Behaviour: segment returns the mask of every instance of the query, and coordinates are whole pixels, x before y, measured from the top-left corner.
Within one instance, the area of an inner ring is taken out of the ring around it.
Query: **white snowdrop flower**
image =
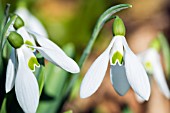
[[[35,50],[39,51],[44,58],[67,71],[73,73],[78,73],[80,70],[76,62],[66,55],[63,50],[58,47],[58,46],[48,39],[40,36],[39,35],[34,33],[34,36],[30,37],[24,26],[24,24],[23,20],[19,17],[18,16],[13,25],[16,30],[17,31],[10,31],[10,33],[7,39],[13,48],[10,57],[7,67],[6,78],[6,93],[8,93],[13,87],[15,85],[16,98],[17,98],[19,104],[24,111],[24,112],[29,113],[35,113],[38,106],[39,100],[39,88],[36,77],[33,73],[35,71],[35,67],[39,67],[40,65],[37,60],[34,54]],[[35,42],[37,42],[39,46],[37,46]]]
[[[149,75],[153,75],[153,77],[157,83],[159,87],[161,92],[163,93],[166,98],[170,99],[170,93],[165,77],[161,63],[160,56],[156,49],[152,48],[149,48],[149,49],[143,52],[138,55],[146,70],[149,74]]]
[[[87,72],[82,82],[80,89],[80,97],[82,98],[86,98],[90,96],[98,89],[102,82],[106,72],[108,65],[108,61],[110,64],[110,76],[111,82],[114,88],[118,94],[122,96],[123,95],[129,90],[130,86],[131,86],[134,91],[142,98],[146,100],[148,100],[150,95],[150,85],[148,77],[144,69],[144,68],[137,57],[131,50],[128,45],[124,36],[125,34],[125,28],[122,20],[118,17],[114,20],[113,29],[113,31],[115,35],[107,48],[94,62]]]

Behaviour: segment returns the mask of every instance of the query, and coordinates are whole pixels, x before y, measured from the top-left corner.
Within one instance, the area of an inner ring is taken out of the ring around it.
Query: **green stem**
[[[15,21],[15,20],[17,16],[18,15],[13,15],[15,16],[12,16],[10,20],[5,26],[2,33],[2,37],[3,37],[0,44],[1,45],[0,48],[1,55],[2,55],[2,51],[6,41],[6,36],[8,32],[8,30],[13,21]]]
[[[9,14],[10,4],[7,4],[5,10],[4,14],[5,16],[1,22],[3,23],[1,23],[0,24],[3,24],[1,26],[0,37],[1,41],[0,39],[0,78],[3,70],[3,60],[2,55],[3,51],[2,53],[3,47],[2,49],[3,45],[4,35],[4,30],[5,32],[6,34],[7,29],[6,32],[5,29],[5,28],[7,28],[2,26],[6,26],[6,24]]]

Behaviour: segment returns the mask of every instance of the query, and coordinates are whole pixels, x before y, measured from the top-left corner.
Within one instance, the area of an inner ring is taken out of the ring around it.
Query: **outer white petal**
[[[12,50],[9,61],[8,62],[6,76],[6,83],[5,84],[6,88],[6,92],[7,94],[10,90],[11,92],[12,87],[13,88],[15,81],[15,76],[16,78],[15,73],[15,66],[16,60],[15,62],[16,58],[15,55],[15,51],[13,48]]]
[[[129,82],[129,83],[135,92],[144,99],[147,100],[149,99],[150,95],[150,85],[148,77],[144,68],[137,57],[131,50],[128,46],[127,42],[126,41],[125,37],[121,36],[125,50],[125,66],[127,78]]]
[[[27,28],[37,32],[37,33],[41,34],[46,37],[48,36],[46,30],[45,29],[39,20],[29,12],[26,8],[22,7],[20,9],[19,7],[16,11],[16,15],[17,14],[23,19],[25,23]]]
[[[127,79],[124,65],[120,66],[118,63],[115,65],[110,65],[110,69],[111,67],[110,72],[110,78],[113,86],[117,93],[122,96],[129,90],[130,86]]]
[[[18,59],[19,64],[17,73],[15,83],[15,90],[17,99],[19,104],[24,111],[24,112],[29,113],[35,113],[38,106],[39,100],[39,89],[37,81],[33,73],[31,72],[26,64],[24,57],[24,56],[21,49],[23,48],[20,49],[17,49]]]
[[[28,31],[31,35],[32,33],[35,39],[38,43],[39,45],[45,48],[56,49],[61,52],[64,53],[62,49],[55,44],[55,43],[51,41],[47,38],[46,38],[43,36],[33,31],[28,29]]]
[[[46,48],[40,47],[33,47],[36,49],[40,52],[43,57],[54,64],[60,67],[69,72],[74,73],[79,73],[80,71],[80,69],[76,62],[69,57],[62,51],[58,50],[57,48],[53,49]]]
[[[145,100],[136,94],[135,95],[136,99],[139,103],[143,103]]]
[[[80,97],[82,98],[86,98],[92,95],[98,88],[103,80],[105,74],[108,66],[109,57],[110,51],[115,40],[115,38],[113,38],[110,44],[106,50],[96,59],[87,72],[81,84],[80,91]]]
[[[153,75],[159,86],[164,95],[169,99],[170,99],[170,92],[167,84],[166,81],[164,73],[162,67],[160,60],[160,57],[156,50],[152,49],[151,48],[149,56],[150,55],[151,55],[150,60],[152,61],[153,67]]]
[[[42,37],[39,35],[35,33],[34,33],[36,40],[39,44],[39,45],[43,47],[33,47],[38,50],[42,55],[43,56],[49,61],[60,67],[69,72],[74,73],[79,73],[80,71],[79,67],[76,62],[66,55],[63,50],[51,41],[49,39]]]

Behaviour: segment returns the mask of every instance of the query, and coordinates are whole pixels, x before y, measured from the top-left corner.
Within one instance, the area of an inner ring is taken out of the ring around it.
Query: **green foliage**
[[[7,113],[6,108],[6,98],[4,98],[1,108],[0,113]]]

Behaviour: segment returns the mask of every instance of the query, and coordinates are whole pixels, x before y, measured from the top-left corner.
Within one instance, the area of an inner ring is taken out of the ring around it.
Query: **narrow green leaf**
[[[2,106],[0,112],[1,113],[7,113],[6,108],[6,96],[3,101]]]
[[[38,82],[40,95],[41,95],[43,87],[45,82],[45,79],[44,68],[45,70],[44,66],[41,65],[38,73],[37,72],[38,78]]]
[[[6,24],[3,30],[3,32],[2,32],[0,37],[1,37],[0,51],[1,53],[2,51],[6,41],[6,38],[4,38],[6,35],[8,29],[12,23],[14,20],[15,22],[15,20],[17,16],[18,15],[14,15],[14,17],[13,15],[7,24]]]

